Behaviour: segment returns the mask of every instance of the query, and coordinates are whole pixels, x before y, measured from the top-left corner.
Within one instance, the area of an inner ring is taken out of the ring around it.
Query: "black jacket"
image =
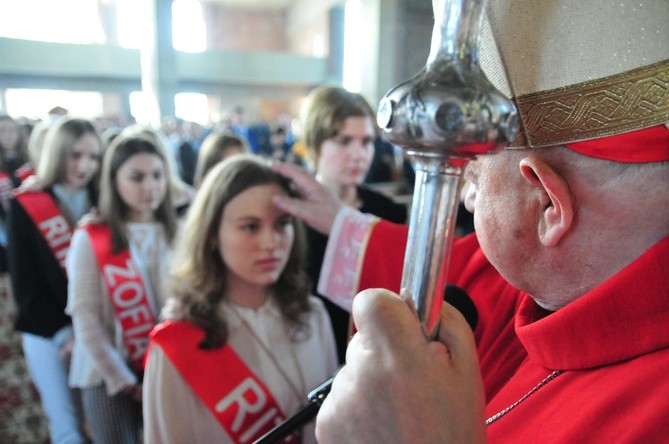
[[[68,282],[67,276],[45,240],[26,211],[16,199],[11,199],[7,228],[8,241],[7,256],[14,297],[17,305],[17,316],[15,326],[17,330],[50,338],[59,330],[72,322],[65,312]],[[46,191],[53,196],[51,189]]]
[[[346,347],[348,343],[349,325],[350,314],[317,292],[317,284],[321,270],[328,239],[325,235],[319,233],[307,226],[306,228],[308,249],[307,272],[312,282],[314,294],[322,299],[330,316],[337,345],[338,356],[340,363],[344,363]],[[358,186],[358,196],[363,204],[359,207],[360,212],[371,214],[394,223],[406,223],[409,211],[405,205],[395,202],[387,196],[364,186]]]

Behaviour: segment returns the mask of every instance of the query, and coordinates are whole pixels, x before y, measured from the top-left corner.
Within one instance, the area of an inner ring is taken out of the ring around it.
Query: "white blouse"
[[[104,382],[108,395],[114,395],[126,387],[138,382],[128,363],[128,353],[123,341],[121,325],[117,320],[107,287],[102,276],[87,232],[79,228],[73,235],[67,259],[68,282],[68,301],[66,312],[72,316],[75,338],[69,378],[71,387],[90,388],[98,386]],[[148,223],[127,223],[131,257],[140,270],[153,312],[157,315],[167,300],[166,279],[168,266],[172,251],[167,241],[163,226],[157,222]]]
[[[306,402],[308,393],[333,375],[338,365],[335,343],[329,318],[322,301],[312,296],[308,299],[312,309],[308,317],[310,336],[299,342],[291,342],[275,301],[271,298],[261,308],[253,309],[234,305],[226,301],[221,304],[219,314],[225,318],[229,328],[229,343],[244,362],[266,385],[285,414],[290,417]],[[233,443],[232,439],[182,378],[180,374],[159,346],[154,344],[149,355],[144,382],[143,404],[144,422],[144,439],[145,443]],[[313,421],[303,429],[303,443],[315,443],[315,425]],[[281,365],[284,374],[290,378],[290,385],[276,366]],[[225,369],[221,369],[221,373],[210,377],[225,377]],[[299,398],[293,391],[291,384],[301,392]],[[265,347],[259,345],[257,340],[262,340]],[[252,335],[249,330],[249,325],[254,330]]]

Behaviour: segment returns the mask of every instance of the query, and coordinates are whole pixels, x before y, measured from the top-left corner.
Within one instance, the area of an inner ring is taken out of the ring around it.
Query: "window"
[[[362,46],[360,42],[365,41],[361,31],[365,25],[361,22],[363,13],[361,0],[347,0],[345,6],[344,49],[343,86],[350,91],[355,92],[360,92],[362,81]]]
[[[104,43],[105,39],[99,16],[97,2],[89,0],[22,0],[18,1],[0,1],[0,36],[4,37],[31,40],[62,43],[83,44]]]
[[[195,122],[201,125],[210,125],[209,117],[208,100],[206,95],[195,93],[179,93],[175,95],[175,113],[177,117],[190,122]]]
[[[5,93],[7,113],[13,117],[26,117],[32,119],[42,119],[46,117],[49,110],[56,106],[60,106],[68,110],[69,114],[75,116],[80,116],[91,119],[103,115],[103,101],[102,94],[95,92],[78,92],[59,90],[15,89],[6,89]]]
[[[196,0],[175,0],[172,7],[173,21],[173,45],[176,50],[187,52],[202,52],[206,50],[206,27],[200,2]]]
[[[176,50],[187,52],[201,52],[206,50],[206,28],[201,3],[196,0],[175,0],[172,5],[172,23],[173,45]],[[151,2],[132,0],[117,0],[117,14],[118,20],[117,25],[118,38],[120,46],[133,49],[140,49],[153,41],[152,27],[147,25],[152,19]]]

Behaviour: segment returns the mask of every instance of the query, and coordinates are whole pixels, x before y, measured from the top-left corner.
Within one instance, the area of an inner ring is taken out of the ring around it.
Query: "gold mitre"
[[[618,1],[604,0],[490,0],[481,32],[480,47],[480,64],[487,77],[501,92],[514,99],[518,107],[521,128],[511,147],[529,146],[537,147],[567,144],[623,134],[660,125],[660,138],[664,137],[665,124],[669,121],[669,0]],[[669,137],[663,141],[669,146]]]

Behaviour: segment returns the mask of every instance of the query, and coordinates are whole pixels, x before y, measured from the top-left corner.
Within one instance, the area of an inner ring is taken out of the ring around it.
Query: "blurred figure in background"
[[[306,167],[305,159],[298,153],[294,150],[295,144],[284,126],[279,125],[272,129],[272,134],[270,140],[273,152],[272,153],[271,158],[278,161],[295,164],[301,166]]]
[[[247,142],[240,136],[230,132],[224,131],[209,134],[202,143],[198,156],[193,183],[194,186],[197,190],[201,185],[207,172],[214,166],[223,160],[235,154],[251,153]]]
[[[92,123],[85,119],[65,117],[53,124],[46,137],[37,173],[41,191],[25,191],[11,200],[7,229],[8,237],[8,262],[17,309],[16,328],[22,333],[23,349],[32,378],[40,394],[45,413],[49,419],[51,439],[55,443],[85,442],[78,393],[68,387],[67,377],[73,340],[73,332],[70,318],[66,314],[68,276],[65,270],[65,259],[68,253],[71,235],[78,221],[97,204],[99,167],[103,149],[101,141]]]
[[[23,179],[22,169],[28,174],[32,173],[32,167],[28,162],[25,138],[25,133],[18,128],[17,122],[9,116],[3,115],[0,119],[0,356],[0,400],[0,442],[45,442],[48,438],[48,424],[40,405],[40,401],[30,378],[22,351],[20,334],[15,331],[14,326],[16,312],[6,258],[7,237],[6,232],[7,215],[13,190]]]
[[[308,97],[302,113],[302,141],[308,149],[315,171],[316,179],[347,205],[357,209],[364,213],[368,213],[396,223],[405,223],[407,218],[407,209],[405,205],[393,202],[389,197],[362,185],[370,167],[374,152],[374,141],[378,135],[375,113],[367,101],[359,94],[350,92],[340,87],[326,85],[313,90]],[[345,352],[350,333],[349,313],[334,304],[326,298],[322,298],[330,314],[336,338],[340,362],[344,362]],[[308,227],[307,234],[309,249],[308,273],[314,283],[318,283],[328,237]]]
[[[17,121],[7,115],[0,115],[0,278],[4,283],[8,277],[7,273],[6,252],[7,241],[6,228],[6,219],[13,190],[25,179],[34,173],[34,169],[30,163],[25,135]]]

